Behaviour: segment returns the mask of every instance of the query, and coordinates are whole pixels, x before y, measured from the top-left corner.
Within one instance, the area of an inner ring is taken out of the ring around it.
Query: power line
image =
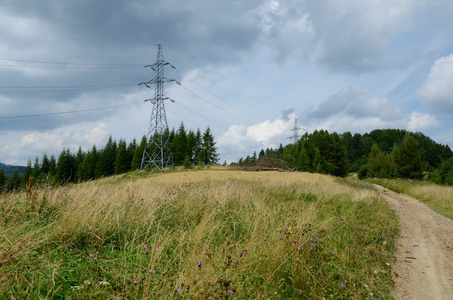
[[[0,86],[0,94],[7,94],[30,93],[42,93],[65,92],[74,91],[91,90],[108,89],[113,88],[117,88],[131,86],[136,86],[136,84],[117,84],[115,85],[105,85],[83,86],[68,86],[48,87],[50,86],[44,87],[40,87],[36,86],[32,87],[22,86]],[[1,89],[21,89],[18,91],[1,91]],[[42,90],[46,88],[48,90]]]
[[[11,19],[0,16],[0,20],[15,23],[33,27],[36,27],[44,29],[49,30],[77,35],[93,38],[108,40],[118,41],[123,42],[140,44],[151,45],[153,44],[141,41],[130,40],[114,38],[97,35],[90,34],[74,31],[56,28],[56,27],[49,26],[24,22]]]
[[[0,116],[0,120],[7,119],[13,119],[26,118],[39,117],[55,115],[59,115],[77,113],[93,111],[105,110],[134,105],[138,104],[136,103],[132,104],[127,104],[104,107],[101,107],[89,109],[77,110],[58,112],[49,113],[35,114],[28,115],[8,116]]]

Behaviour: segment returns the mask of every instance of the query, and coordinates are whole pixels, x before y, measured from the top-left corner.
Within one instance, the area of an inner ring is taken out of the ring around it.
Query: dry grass
[[[144,175],[140,173],[114,177],[67,187],[35,189],[33,193],[4,195],[0,203],[2,217],[0,247],[3,254],[0,263],[0,296],[22,298],[169,298],[228,298],[233,296],[243,298],[305,298],[310,299],[364,297],[370,294],[384,298],[389,294],[391,253],[398,225],[392,212],[373,190],[349,186],[329,176],[303,173],[243,172],[215,168],[207,170]]]
[[[453,187],[449,186],[441,186],[433,184],[428,184],[430,185],[426,185],[411,187],[408,189],[407,193],[420,200],[426,203],[432,208],[438,212],[453,220]]]

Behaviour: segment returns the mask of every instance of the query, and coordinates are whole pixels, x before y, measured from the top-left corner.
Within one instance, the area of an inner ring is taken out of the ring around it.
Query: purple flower
[[[177,291],[180,296],[182,293],[182,289],[180,288],[178,288]]]
[[[228,290],[228,294],[233,295],[235,293],[232,291]]]
[[[335,254],[334,250],[333,252],[332,250],[332,254]]]
[[[140,282],[136,280],[132,281],[135,283],[133,284],[138,284]]]
[[[148,249],[148,246],[146,245],[144,245],[144,249]]]
[[[345,282],[341,282],[341,288],[343,288],[344,290],[345,286]]]
[[[265,232],[267,233],[269,231],[266,227]]]
[[[150,274],[154,273],[153,272],[153,270],[151,269],[147,272]]]
[[[157,248],[154,249],[155,253],[156,252],[160,250]]]
[[[314,246],[314,243],[311,243],[311,246]]]
[[[202,265],[202,263],[200,262],[196,265],[199,267],[203,266]]]

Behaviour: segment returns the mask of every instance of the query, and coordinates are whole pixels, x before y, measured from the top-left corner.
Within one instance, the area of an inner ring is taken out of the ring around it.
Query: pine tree
[[[57,164],[56,176],[56,180],[60,183],[73,182],[75,179],[75,159],[70,152],[71,151],[67,148],[68,149],[63,149],[59,157]]]
[[[110,135],[108,142],[105,147],[100,151],[97,162],[95,172],[95,178],[99,178],[112,175],[115,173],[115,169],[116,153],[117,149],[116,142],[115,143]]]
[[[130,170],[130,166],[131,164],[129,159],[125,140],[120,139],[117,152],[115,164],[115,174],[120,174],[128,172]]]
[[[28,181],[30,176],[32,176],[33,169],[32,168],[32,164],[30,160],[28,160],[23,177],[22,178],[22,185],[25,186]]]
[[[147,139],[146,135],[144,135],[141,140],[140,144],[136,149],[133,156],[131,167],[132,170],[135,170],[140,169],[143,156],[143,153],[146,146],[147,140]]]
[[[194,152],[194,156],[193,158],[194,164],[201,165],[203,161],[202,152],[203,141],[202,138],[200,129],[198,128],[195,135]]]
[[[45,152],[42,159],[41,168],[41,174],[44,176],[48,174],[49,172],[50,166],[50,162],[48,158],[46,153]]]
[[[6,176],[4,171],[3,168],[0,168],[0,194],[1,194],[5,186]]]
[[[298,157],[298,170],[300,171],[309,172],[310,170],[310,163],[309,158],[306,151],[304,146],[302,144]]]
[[[33,166],[32,177],[36,179],[37,179],[40,174],[40,169],[39,158],[37,157],[36,156],[35,161]]]
[[[208,127],[203,135],[202,148],[202,163],[206,165],[213,164],[217,164],[218,160],[217,148],[215,145],[216,143],[209,127]]]
[[[52,154],[50,158],[49,165],[49,173],[52,177],[55,176],[56,176],[57,168],[57,163],[54,155]]]

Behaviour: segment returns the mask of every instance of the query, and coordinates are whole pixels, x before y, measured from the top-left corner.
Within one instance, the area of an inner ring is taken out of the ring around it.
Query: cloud
[[[417,91],[416,95],[424,106],[431,111],[443,114],[453,114],[453,54],[436,60],[431,68],[430,72],[425,80]]]
[[[308,118],[315,118],[320,119],[328,117],[334,115],[338,114],[347,110],[350,103],[351,103],[358,97],[366,93],[366,90],[360,87],[353,87],[349,88],[346,88],[330,96],[327,100],[323,102],[314,109],[308,116]]]
[[[435,116],[415,111],[411,113],[409,123],[408,121],[407,128],[408,130],[414,132],[418,132],[418,131],[422,132],[430,129],[437,128],[441,126],[440,122],[437,120]]]
[[[352,116],[360,118],[367,117],[376,117],[380,119],[389,121],[401,118],[401,114],[403,113],[402,109],[394,104],[390,99],[386,98],[377,97],[373,97],[365,100],[356,100],[351,103],[348,107],[346,113]]]
[[[268,120],[262,122],[258,124],[252,125],[247,127],[243,125],[232,125],[218,140],[218,146],[222,153],[229,153],[223,156],[228,162],[237,161],[238,157],[244,157],[251,154],[254,150],[257,151],[268,148],[276,148],[281,143],[286,143],[290,134],[290,130],[294,123],[295,113],[287,114],[289,111],[285,111],[283,116],[277,118],[272,121]]]
[[[5,163],[12,164],[23,164],[24,158],[33,160],[35,156],[41,157],[44,152],[49,155],[54,154],[57,158],[63,148],[69,148],[74,154],[80,145],[84,151],[90,150],[95,143],[99,147],[103,147],[105,141],[109,134],[109,131],[106,124],[102,122],[86,122],[58,127],[52,130],[44,131],[29,131],[25,132],[9,131],[4,131],[2,139],[6,142],[0,146],[0,157],[8,157]]]

